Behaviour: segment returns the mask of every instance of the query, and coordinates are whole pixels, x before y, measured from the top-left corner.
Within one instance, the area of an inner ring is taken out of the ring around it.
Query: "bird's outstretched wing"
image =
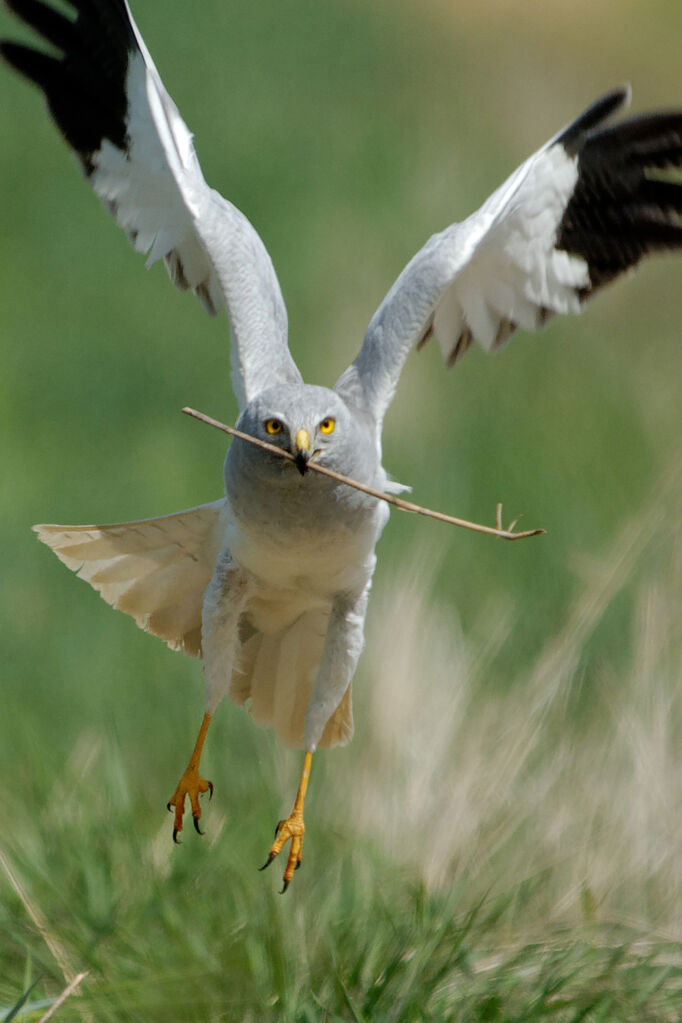
[[[476,339],[488,351],[504,343],[517,327],[539,329],[553,314],[578,312],[585,298],[653,251],[682,247],[682,111],[649,113],[604,128],[604,121],[629,100],[629,89],[619,88],[604,96],[524,163],[472,216],[432,237],[403,270],[370,322],[360,353],[336,385],[342,393],[372,412],[379,425],[393,396],[403,364],[412,348],[436,334],[448,366],[452,366]]]
[[[175,284],[182,289],[193,289],[211,315],[225,305],[230,319],[232,342],[232,378],[240,406],[268,385],[302,380],[287,347],[287,316],[276,274],[260,237],[244,215],[205,183],[188,129],[164,86],[124,0],[67,0],[77,14],[73,20],[40,0],[5,0],[10,9],[56,49],[58,57],[18,43],[3,41],[0,48],[6,61],[42,89],[56,123],[79,158],[87,178],[138,251],[149,253],[148,266],[162,257]]]
[[[40,540],[53,550],[61,561],[96,590],[106,602],[132,616],[140,628],[164,639],[171,649],[183,650],[193,657],[201,652],[202,597],[210,581],[223,540],[228,512],[226,501],[221,500],[158,518],[118,524],[69,526],[45,524],[33,526]]]

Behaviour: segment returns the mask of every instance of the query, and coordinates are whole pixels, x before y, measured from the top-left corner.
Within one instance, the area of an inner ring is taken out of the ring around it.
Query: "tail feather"
[[[95,526],[38,525],[33,527],[40,540],[50,547],[64,564],[93,586],[110,605],[131,615],[141,628],[164,639],[171,649],[182,649],[193,657],[201,652],[201,618],[203,594],[211,578],[223,535],[226,503],[225,499],[167,516],[134,522]]]
[[[232,676],[229,694],[234,703],[243,704],[250,700],[249,710],[258,725],[272,727],[280,744],[294,748],[303,748],[305,715],[316,674],[322,658],[329,615],[323,611],[304,612],[290,627],[270,634],[257,632],[250,636],[242,646],[237,666]],[[352,705],[349,685],[341,702],[327,724],[318,748],[324,748],[349,743],[353,733]]]
[[[253,650],[253,658],[250,671],[247,675],[245,663],[243,672],[238,670],[233,672],[230,689],[230,697],[237,702],[244,703],[250,699],[250,710],[257,725],[269,725],[273,718],[274,692],[277,676],[277,667],[279,652],[279,633],[273,636],[256,633],[246,644]],[[236,700],[235,677],[238,677],[241,698]]]
[[[298,747],[303,745],[305,710],[309,701],[312,684],[310,659],[312,655],[318,663],[321,658],[321,650],[314,652],[304,644],[308,630],[307,615],[303,615],[282,634],[279,643],[276,679],[275,683],[272,720],[277,736],[283,744]]]

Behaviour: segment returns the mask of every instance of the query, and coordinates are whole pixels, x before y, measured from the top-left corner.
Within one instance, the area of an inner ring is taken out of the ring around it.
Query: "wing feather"
[[[231,323],[233,384],[241,407],[259,391],[278,382],[302,382],[288,349],[286,310],[272,262],[257,232],[239,210],[206,185],[194,150],[192,136],[162,82],[125,0],[67,0],[77,13],[74,21],[40,0],[7,0],[9,8],[61,53],[55,57],[25,45],[4,41],[0,45],[4,60],[42,89],[57,125],[78,156],[87,178],[137,251],[148,253],[148,266],[163,258],[172,281],[181,289],[193,289],[210,315],[226,307]]]
[[[91,585],[107,603],[133,617],[140,628],[164,639],[172,650],[183,649],[192,656],[201,653],[201,625],[203,594],[211,578],[224,533],[228,502],[221,500],[167,516],[135,522],[106,525],[67,526],[43,524],[34,527],[39,539],[49,547],[66,566]]]
[[[682,111],[646,114],[605,128],[602,123],[629,100],[629,90],[621,87],[605,95],[517,169],[474,215],[432,237],[404,269],[370,322],[360,353],[335,386],[347,397],[371,411],[380,427],[408,353],[435,332],[448,366],[453,365],[476,339],[487,351],[501,346],[519,326],[529,330],[539,329],[554,314],[577,313],[590,295],[651,252],[682,247]]]

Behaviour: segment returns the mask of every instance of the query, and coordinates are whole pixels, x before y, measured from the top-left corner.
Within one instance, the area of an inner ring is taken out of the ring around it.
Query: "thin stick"
[[[0,866],[4,871],[11,885],[47,946],[50,952],[57,963],[67,984],[71,983],[74,975],[74,971],[70,956],[50,929],[48,922],[38,907],[30,898],[24,886],[16,874],[6,854],[0,849]]]
[[[377,490],[313,461],[309,461],[307,465],[308,469],[326,476],[394,506],[400,510],[425,516],[460,527],[510,540],[515,540],[545,534],[544,528],[518,532],[483,525],[435,511]],[[223,423],[189,407],[183,407],[182,412],[208,425],[290,461],[294,461],[294,456],[283,449]],[[497,521],[501,522],[501,506],[498,505]]]
[[[48,1010],[41,1018],[39,1023],[45,1023],[52,1017],[55,1012],[66,1000],[70,995],[74,993],[82,981],[87,975],[87,970],[78,974],[64,990]]]

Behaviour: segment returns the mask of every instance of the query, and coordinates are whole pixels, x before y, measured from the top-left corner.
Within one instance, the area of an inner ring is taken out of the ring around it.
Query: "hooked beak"
[[[295,443],[294,461],[302,476],[306,473],[310,456],[310,437],[308,431],[304,429],[299,429],[296,434]]]

